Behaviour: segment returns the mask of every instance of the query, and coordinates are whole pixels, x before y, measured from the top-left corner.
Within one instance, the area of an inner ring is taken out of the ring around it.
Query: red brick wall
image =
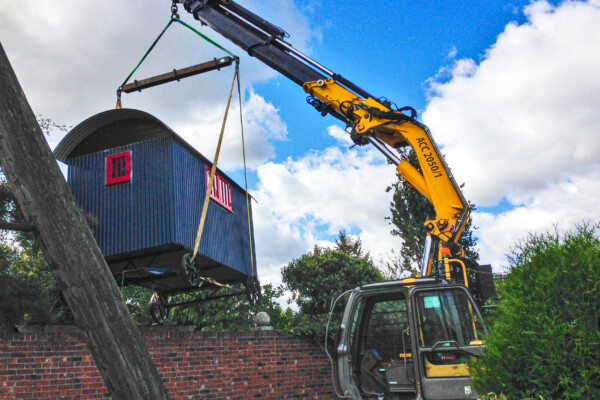
[[[332,399],[336,397],[332,389],[330,367],[325,354],[319,346],[306,340],[271,331],[251,332],[189,332],[161,329],[161,331],[148,331],[142,332],[153,358],[173,399]],[[82,342],[77,334],[39,332],[30,333],[0,332],[0,399],[90,399],[109,398],[106,388],[86,344]]]

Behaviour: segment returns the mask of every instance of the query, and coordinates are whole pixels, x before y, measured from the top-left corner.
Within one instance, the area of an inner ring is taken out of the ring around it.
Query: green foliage
[[[154,292],[150,289],[135,285],[130,285],[121,287],[121,295],[133,319],[137,323],[142,324],[146,323],[150,324],[152,321],[149,313],[150,305],[150,300]]]
[[[277,329],[281,328],[282,320],[282,309],[276,301],[281,294],[281,289],[275,289],[269,284],[262,287],[263,295],[256,307],[252,306],[245,295],[241,295],[202,302],[183,308],[175,308],[172,319],[179,324],[194,324],[204,331],[238,331],[249,330],[255,326],[254,316],[257,312],[264,311],[268,313],[271,318],[271,325]],[[184,301],[188,298],[206,298],[231,293],[228,289],[208,289],[194,294],[177,296],[177,301]],[[243,291],[245,287],[241,284],[235,286],[234,291]]]
[[[369,254],[363,254],[360,239],[354,241],[342,231],[334,249],[325,248],[315,245],[313,251],[303,255],[299,259],[295,259],[282,269],[282,277],[287,289],[292,292],[292,296],[301,312],[311,315],[329,313],[331,301],[345,291],[364,284],[383,280],[381,273],[374,265]]]
[[[68,308],[64,303],[58,290],[52,273],[42,254],[34,235],[30,233],[0,231],[0,329],[12,329],[16,324],[29,323],[59,323],[72,322],[72,317]],[[15,223],[25,222],[24,217],[6,180],[4,174],[0,171],[0,220]],[[51,119],[38,115],[37,120],[43,133],[48,134],[54,130],[67,131],[69,127],[54,123]]]
[[[245,294],[235,296],[197,302],[185,306],[172,308],[167,323],[196,325],[199,330],[206,331],[240,331],[249,330],[255,326],[254,316],[257,312],[264,311],[268,313],[271,318],[271,325],[276,329],[285,329],[289,324],[291,310],[286,313],[276,301],[282,294],[282,288],[275,288],[270,284],[262,286],[262,297],[256,307],[251,305]],[[134,320],[138,323],[152,323],[149,313],[150,299],[153,292],[149,289],[132,285],[121,288],[123,298]],[[244,284],[234,285],[234,290],[219,288],[214,288],[171,296],[170,300],[171,304],[197,300],[201,300],[219,296],[225,296],[234,292],[244,291]]]
[[[30,275],[20,273],[11,268],[12,263],[21,262],[24,254],[15,246],[8,246],[5,244],[0,244],[0,256],[2,260],[0,275],[0,330],[11,329],[17,324],[46,322],[52,319],[50,314],[51,302],[47,291],[43,288],[39,279],[34,275]]]
[[[420,264],[427,232],[424,226],[425,221],[435,218],[435,211],[433,205],[426,200],[419,192],[410,185],[398,174],[398,180],[386,189],[389,191],[393,190],[393,198],[390,209],[391,213],[390,221],[393,226],[392,234],[403,238],[403,244],[396,262],[388,267],[392,277],[398,278],[404,274],[417,272],[416,267]],[[459,241],[465,251],[466,257],[474,261],[480,258],[475,248],[476,242],[473,232],[476,228],[472,226],[470,217]],[[415,151],[411,149],[410,151],[399,150],[401,159],[407,160],[416,168],[421,171]],[[475,209],[474,205],[470,206]]]
[[[539,235],[530,235],[516,246],[509,260],[512,268],[510,273],[498,287],[501,299],[494,314],[489,336],[486,341],[486,353],[472,368],[474,386],[481,393],[493,392],[505,395],[507,399],[520,399],[528,397],[551,399],[600,399],[600,280],[600,241],[597,228],[585,225],[562,235],[556,232]]]
[[[293,333],[314,338],[320,341],[324,336],[326,324],[332,301],[345,291],[366,284],[384,280],[380,271],[375,267],[369,254],[364,254],[360,239],[354,240],[342,231],[334,248],[330,249],[315,245],[313,251],[303,255],[299,258],[295,259],[282,269],[283,281],[286,289],[292,292],[292,298],[299,308],[299,312],[293,315],[289,331]]]
[[[194,304],[186,307],[173,309],[173,313],[172,320],[178,324],[192,324],[196,325],[198,329],[206,331],[227,331],[233,330],[237,331],[248,330],[253,326],[252,315],[250,306],[244,295],[203,302]],[[185,301],[198,298],[203,299],[214,296],[225,291],[218,289],[208,289],[194,293],[178,295],[174,300],[179,301]],[[237,290],[243,289],[239,285],[236,285]]]
[[[508,400],[508,399],[505,395],[501,394],[499,395],[492,392],[480,396],[480,400]],[[534,397],[530,397],[519,399],[522,400],[544,400],[544,397],[540,396],[536,396]]]
[[[49,135],[52,131],[57,130],[64,132],[68,132],[72,127],[70,126],[62,125],[55,123],[52,119],[44,117],[42,114],[36,115],[36,119],[40,128],[44,134]]]
[[[59,323],[70,322],[72,318],[57,289],[53,275],[43,256],[35,238],[31,233],[18,232],[16,233],[3,231],[0,236],[0,324],[3,329],[12,329],[15,325],[25,323]],[[24,222],[24,218],[6,181],[0,179],[0,219],[7,222]]]

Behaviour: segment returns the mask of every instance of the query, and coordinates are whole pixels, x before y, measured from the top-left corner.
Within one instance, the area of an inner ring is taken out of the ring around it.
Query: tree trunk
[[[38,238],[46,260],[52,268],[58,285],[93,355],[97,365],[113,398],[127,400],[168,399],[168,393],[148,352],[147,347],[123,303],[119,291],[85,218],[76,206],[75,200],[61,173],[40,129],[1,44],[0,45],[0,163],[5,175],[28,222],[37,228]]]

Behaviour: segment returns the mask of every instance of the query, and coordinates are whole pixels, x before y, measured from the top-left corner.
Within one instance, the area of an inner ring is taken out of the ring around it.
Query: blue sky
[[[478,60],[509,21],[524,20],[522,9],[518,4],[501,1],[437,1],[425,2],[374,1],[366,8],[364,3],[348,2],[341,7],[333,8],[328,2],[305,1],[299,2],[316,34],[310,42],[311,57],[336,72],[344,76],[376,96],[384,96],[396,102],[399,106],[409,105],[421,111],[426,103],[426,88],[428,79],[436,75],[441,67],[452,63],[455,58],[471,58]],[[304,92],[283,76],[278,76],[263,84],[256,85],[255,89],[281,110],[280,114],[285,117],[290,137],[307,136],[305,141],[277,144],[279,160],[291,155],[303,153],[311,148],[330,145],[334,142],[328,135],[318,135],[333,122],[329,119],[323,119],[315,112],[311,113],[305,102]],[[312,131],[317,134],[306,135]]]
[[[327,1],[298,1],[298,5],[307,17],[314,32],[309,43],[311,57],[335,72],[344,76],[376,96],[383,96],[396,102],[400,106],[409,105],[421,112],[426,106],[429,80],[457,59],[468,58],[478,61],[484,57],[486,51],[509,22],[520,24],[527,21],[522,8],[530,2],[518,1],[434,1],[426,2],[374,1],[367,8],[363,3],[350,2],[334,9]],[[266,82],[255,85],[254,89],[271,104],[275,104],[287,124],[289,141],[275,142],[276,154],[272,161],[281,162],[290,156],[300,155],[312,150],[334,145],[336,140],[326,133],[327,127],[334,123],[330,118],[323,118],[306,104],[304,92],[295,84],[279,74]],[[507,201],[481,208],[497,213],[511,207]],[[436,80],[443,81],[449,77],[441,75]],[[290,42],[295,43],[292,36]]]
[[[419,110],[419,118],[430,127],[458,181],[465,183],[465,196],[479,206],[473,215],[478,231],[481,260],[503,270],[510,247],[529,232],[569,228],[583,221],[598,222],[597,198],[600,193],[600,134],[600,73],[600,1],[409,1],[334,2],[322,0],[283,0],[275,2],[240,0],[241,4],[290,32],[290,44],[377,96],[385,96],[401,106],[409,105]],[[400,238],[390,236],[388,221],[390,196],[384,189],[395,180],[394,171],[372,147],[348,149],[351,144],[340,126],[333,118],[323,118],[306,103],[303,89],[241,52],[226,40],[180,11],[181,17],[240,56],[251,192],[258,202],[253,206],[259,271],[264,281],[278,283],[280,267],[317,245],[329,245],[341,229],[359,236],[378,264],[390,259],[403,243]],[[67,8],[57,0],[36,4],[8,2],[0,3],[0,38],[35,112],[71,127],[99,112],[114,107],[116,89],[169,19],[169,0],[108,1],[91,6],[84,0],[72,0]],[[124,107],[143,109],[161,119],[209,158],[213,155],[233,70],[224,70],[123,97]],[[182,27],[174,25],[134,77],[141,78],[205,61],[222,54]],[[234,103],[219,164],[238,182],[243,182],[237,108]],[[65,133],[55,132],[47,139],[54,146]]]

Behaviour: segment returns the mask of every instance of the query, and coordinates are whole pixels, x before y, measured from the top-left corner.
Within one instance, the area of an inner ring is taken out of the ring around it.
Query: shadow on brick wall
[[[336,399],[331,382],[331,369],[325,353],[319,345],[305,339],[270,330],[247,332],[197,332],[191,326],[145,326],[140,329],[172,399]],[[77,327],[20,327],[20,332],[0,332],[0,399],[55,399],[59,398],[80,399],[110,398],[92,356]]]

